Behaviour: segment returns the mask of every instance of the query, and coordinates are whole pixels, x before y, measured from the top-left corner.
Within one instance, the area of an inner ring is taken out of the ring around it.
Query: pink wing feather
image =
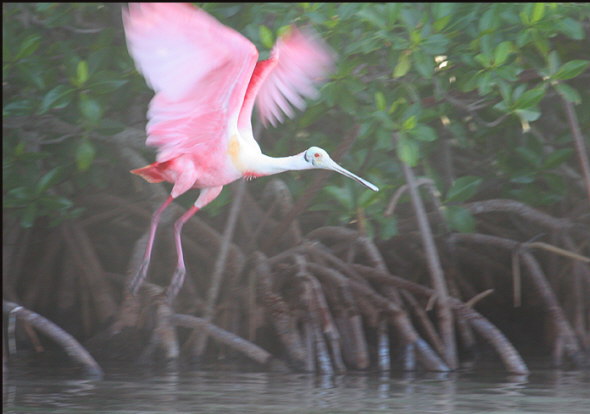
[[[227,130],[230,120],[238,115],[258,56],[255,46],[239,33],[223,25],[203,11],[190,5],[170,3],[130,3],[128,12],[124,12],[124,25],[129,51],[148,84],[156,93],[148,110],[147,144],[158,147],[158,161],[163,162],[182,154],[223,150],[227,144]]]
[[[301,31],[292,26],[290,31],[279,39],[275,45],[268,60],[258,62],[247,90],[245,99],[239,119],[240,128],[246,127],[250,121],[253,106],[255,100],[261,117],[264,123],[270,122],[274,125],[283,121],[283,113],[290,117],[295,116],[291,104],[301,110],[306,106],[303,97],[315,97],[317,93],[314,85],[320,82],[333,66],[334,56],[328,47],[310,31]]]

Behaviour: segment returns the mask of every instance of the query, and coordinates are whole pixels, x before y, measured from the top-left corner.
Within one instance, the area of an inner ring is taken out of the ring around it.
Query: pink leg
[[[177,220],[174,227],[175,229],[174,235],[176,244],[177,256],[178,258],[177,267],[173,276],[171,282],[166,291],[166,295],[170,304],[177,295],[183,284],[186,272],[183,256],[181,233],[183,225],[199,210],[208,204],[218,196],[224,186],[219,186],[202,189],[199,196],[192,207]]]
[[[175,222],[174,229],[174,235],[177,253],[178,262],[177,263],[177,267],[172,278],[171,282],[166,291],[166,295],[170,304],[177,295],[183,285],[186,272],[183,256],[181,233],[183,225],[200,209],[194,206],[187,211]]]
[[[152,217],[149,236],[143,261],[142,262],[137,273],[130,282],[128,288],[131,293],[135,294],[146,278],[151,256],[155,235],[159,221],[163,212],[173,200],[173,196],[169,196],[166,200],[154,213]]]

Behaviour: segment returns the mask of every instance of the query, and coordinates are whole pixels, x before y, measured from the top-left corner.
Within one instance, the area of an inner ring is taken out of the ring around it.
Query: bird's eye
[[[314,157],[317,158],[321,157],[320,156],[320,154],[318,153],[314,153]]]

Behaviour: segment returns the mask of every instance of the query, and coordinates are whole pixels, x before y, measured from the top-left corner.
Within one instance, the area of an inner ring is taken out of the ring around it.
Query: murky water
[[[274,414],[349,413],[558,413],[566,414],[590,413],[590,371],[535,370],[528,376],[507,376],[502,373],[479,372],[443,374],[411,374],[393,373],[389,375],[352,373],[338,376],[323,376],[303,374],[257,373],[194,370],[149,372],[132,369],[108,368],[104,380],[77,379],[64,369],[30,368],[11,367],[3,382],[3,413],[115,413],[119,414],[156,413],[270,413]]]

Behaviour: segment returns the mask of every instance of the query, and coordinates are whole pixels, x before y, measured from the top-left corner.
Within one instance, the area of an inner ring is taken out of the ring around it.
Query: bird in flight
[[[294,116],[293,106],[303,110],[306,98],[318,94],[314,86],[332,69],[333,56],[323,42],[311,34],[293,27],[276,42],[268,60],[258,61],[258,52],[253,43],[236,31],[223,25],[204,11],[189,4],[169,3],[130,3],[128,9],[123,9],[123,20],[128,49],[138,69],[156,94],[149,104],[146,145],[157,147],[156,163],[130,171],[153,183],[166,181],[174,184],[169,197],[153,214],[145,255],[137,273],[128,286],[134,294],[146,278],[156,231],[161,214],[174,199],[193,188],[201,190],[193,206],[176,221],[174,233],[178,261],[176,269],[166,293],[169,301],[173,300],[182,286],[186,272],[183,257],[181,234],[184,223],[219,195],[223,186],[241,178],[261,177],[291,170],[323,169],[335,171],[359,182],[374,191],[378,191],[377,187],[345,169],[332,160],[325,150],[313,146],[297,155],[275,158],[263,154],[253,135],[251,119],[255,103],[263,123],[283,122],[284,115]]]

